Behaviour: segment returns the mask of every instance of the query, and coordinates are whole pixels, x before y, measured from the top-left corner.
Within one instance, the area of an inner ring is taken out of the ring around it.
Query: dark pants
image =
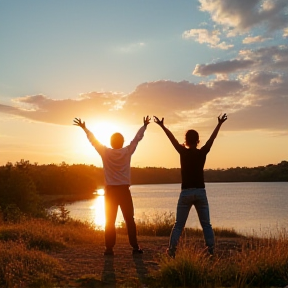
[[[134,219],[134,209],[131,195],[129,185],[108,185],[105,189],[105,214],[106,218],[105,233],[105,242],[106,248],[113,248],[116,242],[116,236],[115,223],[117,215],[118,206],[120,206],[126,225],[128,233],[129,241],[130,245],[135,249],[139,248],[137,240],[136,231],[136,225]]]

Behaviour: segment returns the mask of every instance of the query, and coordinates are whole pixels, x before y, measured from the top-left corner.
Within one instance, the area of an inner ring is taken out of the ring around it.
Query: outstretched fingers
[[[154,116],[153,115],[154,119],[154,122],[158,124],[159,125],[163,125],[164,121],[164,118],[162,118],[161,122],[160,119],[158,117]]]
[[[73,123],[74,121],[73,125],[80,126],[81,128],[85,128],[85,121],[83,121],[82,123],[81,118],[74,118]]]
[[[74,118],[73,123],[74,121],[73,125],[79,125],[80,122],[81,124],[81,119],[80,118],[78,119],[79,118]]]
[[[160,121],[158,117],[154,116],[153,116],[155,124],[156,123]]]
[[[228,118],[226,113],[222,114],[224,115],[220,114],[218,117],[218,122],[222,123],[226,121],[227,119]]]
[[[143,121],[145,125],[148,125],[150,123],[151,119],[148,115],[145,117],[143,117]]]

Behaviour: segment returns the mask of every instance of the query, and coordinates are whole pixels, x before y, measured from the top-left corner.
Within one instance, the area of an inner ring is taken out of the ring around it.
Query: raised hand
[[[73,120],[74,124],[72,124],[80,127],[83,129],[85,129],[86,128],[85,121],[82,122],[80,118],[76,118]]]
[[[224,123],[227,119],[227,116],[225,112],[223,115],[221,113],[218,117],[218,123],[220,124]]]
[[[144,117],[143,116],[143,121],[145,126],[147,126],[150,122],[151,118],[148,116]]]
[[[163,125],[164,127],[164,118],[162,118],[161,122],[158,117],[154,116],[153,115],[154,119],[154,122],[162,127]]]

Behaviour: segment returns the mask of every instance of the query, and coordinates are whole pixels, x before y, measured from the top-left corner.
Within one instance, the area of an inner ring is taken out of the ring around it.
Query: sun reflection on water
[[[92,212],[93,220],[94,223],[98,230],[99,229],[104,230],[105,226],[106,219],[105,218],[105,214],[104,195],[104,189],[98,189],[96,193],[95,192],[96,198],[95,196],[94,202],[90,208],[91,212]]]

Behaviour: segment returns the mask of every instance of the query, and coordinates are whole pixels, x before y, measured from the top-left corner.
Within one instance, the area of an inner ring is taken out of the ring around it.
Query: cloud
[[[220,38],[219,35],[221,34],[219,30],[216,30],[210,31],[206,29],[192,29],[185,31],[181,36],[185,39],[193,38],[196,41],[200,43],[208,43],[211,48],[216,48],[223,49],[225,50],[233,47],[235,45],[229,44],[225,42],[220,42]]]
[[[242,88],[241,84],[237,81],[228,81],[224,80],[211,82],[206,84],[194,84],[187,81],[177,82],[161,80],[163,81],[150,82],[141,84],[129,95],[124,95],[120,93],[102,92],[94,92],[83,94],[78,99],[71,99],[55,100],[43,95],[39,95],[20,97],[13,100],[14,106],[0,105],[0,112],[20,116],[37,121],[61,124],[70,124],[74,117],[81,117],[98,119],[102,118],[117,119],[117,117],[121,117],[131,121],[137,118],[141,118],[149,113],[151,115],[169,115],[174,122],[179,121],[179,113],[183,111],[188,111],[192,109],[198,109],[207,102],[219,97],[225,97],[233,94],[237,94]]]
[[[202,76],[208,76],[214,74],[226,74],[238,72],[255,69],[266,70],[264,69],[275,70],[275,71],[280,70],[288,72],[288,46],[282,45],[280,46],[276,46],[266,47],[255,50],[241,50],[238,55],[237,59],[228,60],[210,64],[197,64],[193,71],[193,75]]]
[[[288,73],[288,46],[286,45],[282,45],[278,46],[274,46],[266,47],[255,50],[241,50],[239,53],[239,57],[246,59],[254,59],[254,60],[257,64],[257,68],[260,69],[264,69],[266,68],[270,70],[285,69]]]
[[[193,75],[202,76],[207,76],[213,74],[227,74],[235,72],[239,70],[247,69],[251,67],[254,63],[254,61],[252,60],[239,59],[235,59],[233,60],[224,61],[220,62],[211,64],[203,64],[201,65],[197,64],[193,72]]]
[[[229,0],[200,0],[200,10],[207,12],[211,15],[212,20],[216,23],[226,28],[227,32],[230,36],[239,33],[244,33],[255,27],[264,26],[269,33],[287,27],[288,19],[287,14],[288,4],[287,0],[276,0],[278,1],[270,0]]]
[[[143,42],[139,42],[137,43],[132,43],[125,46],[120,47],[120,52],[125,53],[130,53],[140,50],[138,49],[142,49],[142,48],[147,45]]]
[[[231,117],[231,121],[233,118],[233,129],[238,130],[257,130],[278,131],[284,131],[287,135],[287,124],[288,118],[287,114],[288,108],[288,97],[278,97],[275,95],[270,97],[266,97],[258,102],[257,105],[252,106],[248,106],[243,109],[236,111]]]
[[[183,38],[187,39],[190,38],[196,38],[196,41],[200,43],[208,43],[212,45],[215,45],[219,43],[220,41],[219,34],[220,34],[219,30],[216,30],[210,31],[206,29],[190,29],[192,30],[185,31],[183,34]]]
[[[145,115],[155,115],[167,119],[168,123],[182,131],[185,126],[189,124],[196,128],[209,129],[215,124],[215,118],[222,112],[228,112],[230,120],[225,129],[236,130],[253,130],[258,129],[274,131],[287,131],[288,76],[280,73],[265,71],[252,71],[243,75],[237,80],[216,80],[195,84],[187,81],[177,82],[165,80],[143,83],[137,86],[134,92],[127,95],[109,92],[93,92],[82,94],[76,99],[69,99],[55,100],[43,95],[39,95],[20,97],[13,101],[15,106],[0,105],[0,112],[18,116],[37,121],[66,125],[71,125],[74,117],[80,117],[86,120],[100,120],[107,119],[114,121],[124,120],[130,123],[137,123]]]
[[[271,38],[265,38],[261,36],[257,36],[253,37],[249,36],[249,37],[244,38],[242,42],[244,44],[248,44],[255,43],[264,42],[270,39]]]
[[[79,117],[84,113],[89,118],[100,118],[107,114],[112,115],[116,113],[121,108],[124,97],[123,94],[107,92],[91,92],[89,93],[81,94],[78,99],[69,99],[55,100],[43,95],[39,95],[19,97],[13,100],[15,106],[0,105],[0,112],[19,116],[33,120],[43,122],[53,123],[63,125],[70,125],[74,117]]]
[[[242,83],[245,85],[255,86],[259,87],[267,92],[269,88],[273,89],[273,85],[283,83],[283,76],[275,72],[255,71],[249,73],[242,76],[241,77]]]
[[[216,46],[216,47],[223,50],[226,50],[234,47],[234,45],[232,44],[228,44],[224,41],[223,41]]]
[[[219,97],[225,97],[232,94],[237,94],[242,88],[238,81],[225,81],[227,80],[216,81],[206,84],[203,83],[195,84],[185,81],[180,82],[166,81],[163,80],[154,82],[144,83],[138,86],[134,92],[129,95],[123,109],[128,113],[140,116],[148,113],[152,115],[165,115],[170,118],[170,121],[175,123],[181,120],[181,114],[191,110],[200,109],[207,102]]]

